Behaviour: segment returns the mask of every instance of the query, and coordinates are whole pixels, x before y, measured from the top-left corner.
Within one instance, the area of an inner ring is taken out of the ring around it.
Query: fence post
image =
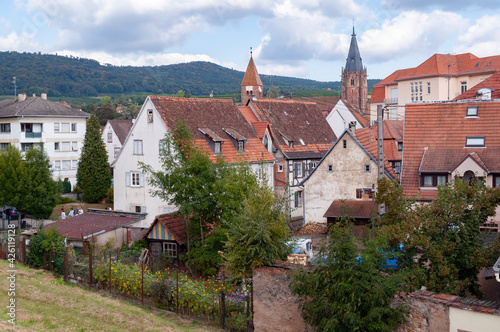
[[[141,301],[143,305],[144,303],[143,299],[144,295],[143,289],[144,281],[144,259],[142,262],[142,274],[141,291]]]
[[[220,325],[223,330],[225,327],[225,294],[222,290],[221,292],[220,297]]]
[[[69,263],[68,259],[69,255],[68,256],[69,248],[70,247],[65,247],[64,262],[64,281],[66,282],[68,281]]]
[[[178,313],[179,309],[179,282],[178,267],[176,270],[176,313]]]
[[[43,268],[45,269],[47,268],[46,263],[46,253],[44,250],[43,255]]]
[[[121,248],[117,248],[117,260],[119,261],[120,260],[120,256]]]
[[[50,266],[49,264],[50,268],[50,271],[53,271],[53,256],[54,250],[51,250],[50,253]]]
[[[108,284],[110,294],[111,292],[111,276],[112,278],[111,273],[112,273],[111,270],[111,253],[110,251],[109,258],[109,275]]]
[[[89,288],[92,288],[93,273],[92,268],[92,262],[93,252],[92,248],[89,247]]]

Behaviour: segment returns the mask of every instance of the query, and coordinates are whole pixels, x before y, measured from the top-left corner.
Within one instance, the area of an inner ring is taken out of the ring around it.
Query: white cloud
[[[11,51],[26,52],[43,51],[47,48],[38,43],[34,42],[32,38],[27,38],[18,34],[17,32],[13,31],[8,34],[4,36],[0,36],[0,51]]]
[[[500,41],[497,37],[500,26],[500,15],[485,15],[477,20],[475,24],[469,27],[465,33],[459,36],[457,45],[454,49],[454,52],[461,53],[466,52],[470,52],[477,56],[481,57],[500,54]]]
[[[441,45],[451,38],[454,38],[458,33],[466,28],[469,21],[460,15],[454,13],[441,11],[434,11],[430,13],[425,13],[414,11],[404,12],[390,20],[385,20],[379,29],[371,29],[364,32],[359,40],[359,46],[365,58],[369,59],[373,62],[383,62],[403,56],[411,54],[427,54],[431,55],[438,52]]]

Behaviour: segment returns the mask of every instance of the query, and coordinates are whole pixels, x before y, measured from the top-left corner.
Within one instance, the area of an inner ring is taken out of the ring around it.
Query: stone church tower
[[[245,75],[241,84],[241,105],[247,105],[248,101],[255,97],[257,99],[263,99],[263,84],[260,78],[252,56],[252,51],[251,56]]]
[[[342,68],[341,83],[341,99],[356,108],[360,113],[365,114],[367,102],[367,69],[363,66],[356,38],[356,35],[353,26],[353,32],[345,68]]]

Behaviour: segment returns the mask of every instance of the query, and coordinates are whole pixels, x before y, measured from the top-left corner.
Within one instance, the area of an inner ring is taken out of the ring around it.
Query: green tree
[[[20,150],[14,146],[9,145],[8,148],[0,150],[0,183],[2,184],[0,187],[0,203],[10,205],[15,207],[21,211],[25,211],[26,205],[27,207],[26,194],[29,189],[29,184],[26,166],[24,162]]]
[[[387,258],[382,249],[384,245],[383,239],[364,238],[364,249],[362,253],[358,253],[357,240],[353,233],[353,224],[347,219],[330,226],[328,241],[320,248],[318,263],[312,270],[300,270],[292,275],[291,289],[293,294],[298,295],[299,306],[302,310],[304,319],[318,331],[391,331],[404,320],[405,307],[389,305],[400,284],[400,280],[397,274],[380,273],[385,269],[383,265]]]
[[[187,220],[188,248],[187,258],[194,267],[202,269],[204,273],[211,274],[215,272],[215,268],[223,263],[218,251],[223,249],[223,245],[227,239],[225,231],[221,231],[241,212],[245,195],[256,187],[257,180],[249,165],[244,163],[233,164],[229,165],[222,158],[212,161],[208,155],[194,145],[189,128],[184,122],[178,120],[172,131],[172,135],[167,134],[160,155],[163,170],[154,170],[148,165],[141,164],[142,169],[149,175],[148,181],[154,189],[151,193],[165,201],[178,207],[181,215]]]
[[[185,96],[185,92],[186,91],[180,90],[175,94],[175,98],[176,97],[184,98]]]
[[[390,206],[389,213],[385,215],[381,222],[380,232],[386,234],[392,239],[392,243],[403,243],[405,248],[402,269],[407,275],[407,288],[411,291],[424,286],[431,291],[464,296],[468,292],[479,297],[482,296],[477,281],[478,272],[483,268],[492,266],[498,256],[499,240],[484,246],[484,239],[489,236],[488,232],[481,232],[479,227],[491,216],[495,215],[495,209],[500,203],[500,190],[486,187],[483,181],[469,182],[456,177],[451,182],[439,187],[437,197],[430,204],[411,204],[404,201],[401,188],[398,184],[385,180],[379,181],[379,190],[376,200]]]
[[[90,202],[95,202],[104,198],[111,185],[111,176],[107,153],[104,143],[101,138],[98,117],[93,113],[91,117],[88,121],[81,155],[77,172],[77,177],[78,187],[82,189],[83,193],[83,200]]]
[[[27,256],[27,260],[28,264],[34,267],[42,267],[44,259],[43,260],[44,252],[48,253],[52,250],[62,252],[64,247],[64,240],[58,231],[56,227],[51,227],[47,229],[41,227],[37,235],[33,236],[30,242],[30,249]],[[54,255],[54,271],[59,274],[64,274],[64,257],[61,255]]]
[[[25,211],[37,218],[44,219],[49,217],[56,205],[57,198],[60,193],[58,184],[52,177],[52,172],[50,162],[47,154],[41,146],[37,148],[33,148],[26,152],[24,163],[26,168],[26,173],[29,189],[25,193]]]
[[[274,260],[285,260],[290,253],[290,247],[286,244],[291,238],[291,234],[286,219],[284,203],[282,198],[277,197],[273,189],[269,187],[264,179],[254,192],[250,192],[244,201],[243,208],[240,214],[233,223],[228,226],[228,240],[225,246],[226,249],[225,254],[226,265],[233,275],[242,277],[251,276],[253,268],[272,264]]]

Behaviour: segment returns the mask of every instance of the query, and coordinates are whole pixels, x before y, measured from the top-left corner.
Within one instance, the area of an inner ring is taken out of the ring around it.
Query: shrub
[[[52,227],[47,230],[40,228],[38,234],[33,237],[30,242],[28,255],[27,256],[28,264],[37,267],[43,267],[43,260],[44,252],[48,253],[52,250],[62,252],[64,247],[64,240],[55,227]],[[53,262],[54,272],[58,274],[64,274],[64,256],[56,253],[53,257]],[[47,259],[46,263],[49,263],[48,254],[47,255]]]

